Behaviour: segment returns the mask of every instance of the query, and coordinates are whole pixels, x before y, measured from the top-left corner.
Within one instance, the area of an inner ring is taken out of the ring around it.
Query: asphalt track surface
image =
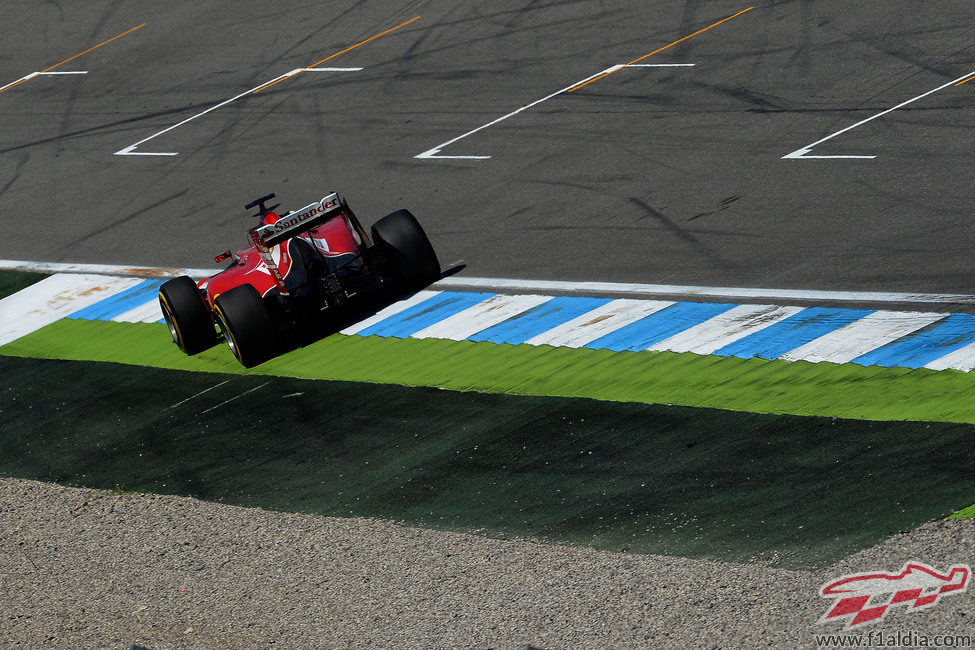
[[[0,27],[0,88],[36,71],[88,73],[39,75],[0,91],[0,258],[200,267],[222,250],[244,242],[244,202],[273,190],[288,208],[301,207],[334,188],[345,194],[366,223],[402,206],[419,215],[445,262],[464,260],[469,274],[480,276],[812,289],[971,292],[972,130],[974,84],[949,83],[975,71],[971,1],[763,2],[676,2],[412,2],[393,5],[375,2],[174,2],[148,7],[143,3],[9,4]],[[736,14],[740,14],[639,61],[640,65],[690,63],[689,67],[625,67],[571,92],[563,92],[443,147],[438,155],[491,156],[484,160],[415,157],[618,64],[630,62]],[[911,103],[815,145],[807,156],[871,155],[876,158],[782,158],[915,97]],[[361,67],[360,71],[304,71],[253,94],[247,90],[330,57],[322,66]],[[142,153],[178,152],[177,156],[113,155],[125,150]]]

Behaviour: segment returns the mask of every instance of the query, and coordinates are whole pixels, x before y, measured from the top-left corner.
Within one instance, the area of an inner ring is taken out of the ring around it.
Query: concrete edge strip
[[[431,289],[465,288],[472,289],[504,289],[522,291],[548,291],[574,293],[622,295],[631,294],[650,296],[679,296],[691,298],[734,298],[819,301],[836,302],[945,304],[975,304],[975,294],[944,294],[901,292],[879,292],[723,287],[582,281],[562,281],[472,277],[449,277],[432,284]],[[218,268],[191,268],[157,267],[77,263],[39,262],[16,260],[0,260],[0,270],[11,270],[46,273],[74,273],[155,277],[173,277],[184,274],[196,278],[203,278],[218,272]]]
[[[204,278],[216,273],[221,269],[213,269],[162,267],[77,263],[40,262],[17,260],[0,260],[0,270],[19,271],[41,273],[70,273],[96,275],[129,276],[158,278],[175,277],[182,275],[187,275],[194,278]]]
[[[587,295],[600,294],[633,294],[649,296],[677,296],[693,298],[734,298],[818,301],[833,302],[950,304],[975,304],[975,295],[895,292],[869,292],[789,289],[720,287],[582,281],[578,282],[496,278],[450,277],[434,283],[435,288],[502,289],[522,291],[580,292]]]

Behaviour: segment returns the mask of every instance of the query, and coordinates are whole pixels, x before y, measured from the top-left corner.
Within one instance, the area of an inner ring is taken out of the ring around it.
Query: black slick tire
[[[439,260],[428,238],[413,214],[409,210],[402,209],[385,216],[372,226],[372,236],[376,244],[389,261],[398,282],[404,288],[413,289],[428,285],[439,278],[441,271]]]
[[[180,276],[163,283],[159,290],[159,303],[174,342],[185,354],[194,355],[217,344],[217,335],[212,316],[195,282],[187,276]]]
[[[236,287],[218,296],[214,302],[214,310],[229,347],[240,363],[245,367],[251,367],[269,359],[273,352],[274,340],[274,328],[266,307],[258,291],[251,284],[244,284]]]

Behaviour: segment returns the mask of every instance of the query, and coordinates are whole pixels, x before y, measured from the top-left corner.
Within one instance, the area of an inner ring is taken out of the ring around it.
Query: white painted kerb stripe
[[[547,301],[552,300],[551,296],[527,295],[508,296],[504,295],[496,295],[462,311],[446,318],[413,334],[412,339],[434,338],[460,341],[502,322]]]
[[[924,367],[933,370],[939,370],[954,369],[967,372],[975,370],[975,341],[940,358],[929,363]]]
[[[579,348],[603,336],[674,304],[673,302],[629,299],[616,299],[526,341],[529,345],[548,345],[559,347]]]
[[[356,334],[386,319],[421,303],[437,295],[442,292],[436,291],[421,291],[406,299],[398,301],[384,308],[372,316],[360,321],[349,327],[340,331],[341,334],[350,335]]]
[[[946,314],[935,313],[877,311],[847,325],[822,336],[783,355],[778,358],[790,361],[804,360],[814,362],[848,363],[852,360],[946,317]]]
[[[771,305],[741,305],[699,324],[682,331],[648,348],[650,350],[664,350],[676,352],[691,352],[704,355],[709,354],[744,337],[761,330],[802,311],[803,307],[787,306],[782,307]]]
[[[6,344],[112,295],[139,284],[141,280],[137,278],[124,278],[90,275],[57,274],[44,279],[0,300],[0,345]]]
[[[159,303],[158,298],[154,297],[151,301],[123,313],[111,319],[116,322],[139,323],[155,323],[163,318],[162,312]]]

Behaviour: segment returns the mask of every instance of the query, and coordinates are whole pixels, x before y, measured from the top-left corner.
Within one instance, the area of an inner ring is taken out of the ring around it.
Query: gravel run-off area
[[[25,480],[0,478],[0,648],[268,648],[553,648],[814,647],[816,634],[845,633],[840,623],[816,624],[830,603],[817,595],[821,584],[847,573],[897,569],[914,558],[942,570],[953,564],[972,564],[975,535],[974,519],[943,520],[886,540],[830,566],[809,572],[684,558],[626,554],[407,527],[388,521],[321,517],[236,507],[173,496],[136,494],[73,488]],[[903,606],[891,608],[883,621],[851,633],[975,634],[972,591],[941,599],[933,608],[908,614]]]

